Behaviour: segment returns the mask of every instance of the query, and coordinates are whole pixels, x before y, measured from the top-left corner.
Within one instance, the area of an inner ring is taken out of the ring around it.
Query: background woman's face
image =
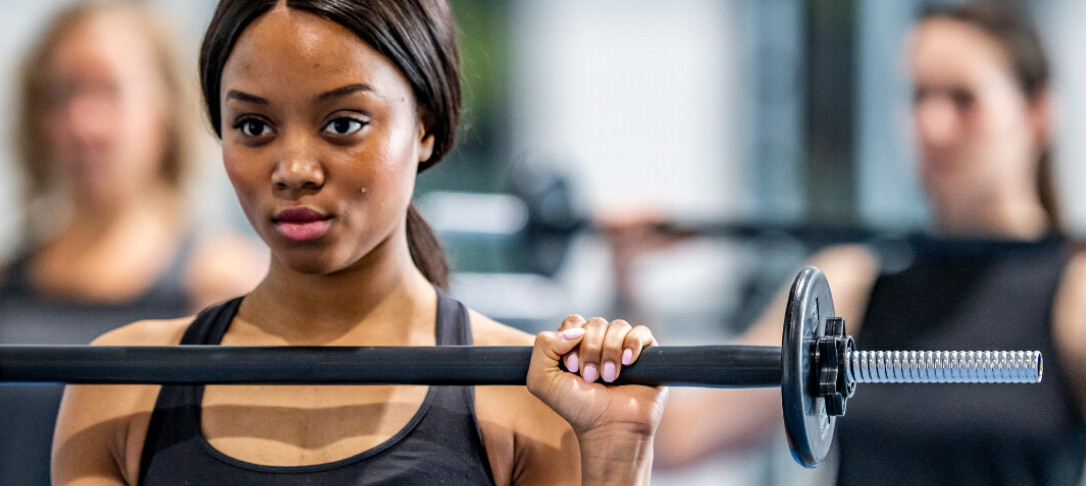
[[[432,142],[421,129],[410,84],[393,64],[341,25],[308,13],[277,7],[251,24],[239,38],[225,66],[220,94],[224,164],[246,215],[278,261],[295,270],[308,273],[331,273],[348,267],[378,249],[388,249],[404,242],[404,223],[419,161],[428,157]]]
[[[157,59],[132,16],[123,12],[107,12],[82,20],[62,36],[45,64],[44,100],[40,126],[49,176],[82,202],[97,202],[138,194],[154,183],[161,169],[165,149],[168,100],[164,83],[159,74]]]
[[[1031,105],[1012,74],[1010,61],[995,40],[976,28],[961,22],[944,19],[933,19],[922,22],[915,30],[910,57],[910,69],[914,86],[913,123],[919,151],[921,179],[928,194],[936,203],[955,203],[965,199],[982,200],[1011,184],[1032,184],[1039,152],[1036,128],[1030,118]]]

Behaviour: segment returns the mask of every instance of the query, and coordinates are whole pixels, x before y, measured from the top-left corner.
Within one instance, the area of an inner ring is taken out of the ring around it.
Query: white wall
[[[553,155],[565,160],[590,209],[641,204],[684,215],[726,215],[748,198],[737,161],[744,156],[744,127],[728,107],[736,105],[743,96],[733,69],[739,54],[730,12],[737,4],[707,0],[680,0],[664,2],[653,0],[553,1],[517,3],[514,96],[514,146],[523,153]]]
[[[1086,175],[1086,95],[1086,55],[1081,48],[1086,42],[1086,31],[1082,27],[1082,20],[1086,18],[1086,3],[1079,0],[1051,0],[1045,3],[1048,8],[1037,15],[1036,19],[1040,25],[1048,27],[1044,31],[1053,67],[1055,108],[1057,123],[1055,152],[1054,156],[1056,181],[1064,212],[1064,220],[1071,232],[1080,237],[1086,236]]]

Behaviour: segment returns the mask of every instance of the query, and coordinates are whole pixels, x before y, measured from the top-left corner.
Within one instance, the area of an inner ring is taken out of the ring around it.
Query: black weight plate
[[[832,443],[835,419],[827,413],[824,399],[817,396],[817,368],[814,362],[817,338],[824,335],[826,319],[835,316],[833,303],[829,286],[824,274],[816,267],[808,266],[798,274],[791,288],[785,316],[782,346],[782,401],[785,427],[793,456],[798,463],[811,469],[824,462]]]

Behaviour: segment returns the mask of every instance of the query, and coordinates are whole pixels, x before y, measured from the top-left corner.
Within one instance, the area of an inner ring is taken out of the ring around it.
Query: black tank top
[[[1054,239],[1036,243],[1011,244],[1002,251],[979,256],[966,253],[924,252],[924,245],[936,245],[940,242],[921,241],[916,261],[900,273],[880,276],[874,286],[856,344],[863,350],[1040,350],[1043,354],[1043,382],[1038,385],[905,385],[861,384],[837,427],[840,458],[838,485],[900,484],[905,485],[1078,485],[1086,455],[1086,427],[1066,380],[1066,371],[1052,340],[1052,308],[1069,255],[1062,241]]]
[[[140,464],[140,485],[201,485],[228,484],[232,486],[257,485],[345,485],[438,484],[461,485],[494,484],[474,409],[474,391],[473,387],[443,386],[430,387],[418,411],[403,429],[380,445],[351,457],[329,463],[294,467],[271,466],[248,463],[225,455],[212,447],[202,434],[200,416],[204,386],[163,386],[160,392],[150,422]],[[240,305],[241,297],[202,311],[185,333],[181,344],[219,344]],[[436,345],[468,345],[472,343],[468,313],[463,305],[438,291],[436,322]]]

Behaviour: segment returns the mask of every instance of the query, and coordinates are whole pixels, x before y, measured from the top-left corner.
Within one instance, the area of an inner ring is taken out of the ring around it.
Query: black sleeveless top
[[[192,306],[184,278],[191,261],[194,240],[190,235],[183,242],[167,268],[141,296],[124,303],[98,303],[59,298],[41,294],[32,285],[30,271],[31,254],[26,253],[14,259],[4,271],[5,275],[0,285],[0,344],[87,344],[100,335],[121,326],[138,320],[179,318],[189,314]],[[36,385],[0,385],[0,439],[0,485],[46,485],[50,483],[50,455],[54,427],[64,386],[58,384]]]
[[[416,414],[402,430],[378,446],[347,458],[330,463],[293,467],[259,465],[232,458],[213,448],[201,433],[201,408],[204,386],[165,386],[161,389],[150,422],[140,464],[139,485],[199,485],[228,484],[232,486],[257,485],[347,485],[438,484],[461,485],[494,484],[474,409],[474,388],[458,386],[431,386]],[[185,333],[181,344],[219,344],[237,311],[242,299],[238,298],[202,311]],[[439,291],[436,318],[436,345],[470,345],[472,341],[466,307]]]
[[[861,350],[1040,350],[1043,354],[1043,383],[1036,385],[967,384],[963,385],[906,385],[862,384],[849,402],[846,415],[837,425],[840,454],[838,485],[900,484],[907,485],[1078,485],[1086,454],[1086,424],[1066,381],[1067,372],[1052,340],[1052,315],[1054,302],[1069,255],[1061,240],[1054,239],[1036,243],[1009,244],[1004,251],[989,252],[983,256],[949,252],[924,252],[924,246],[940,243],[922,240],[916,260],[900,273],[880,276],[874,285],[857,343]]]

